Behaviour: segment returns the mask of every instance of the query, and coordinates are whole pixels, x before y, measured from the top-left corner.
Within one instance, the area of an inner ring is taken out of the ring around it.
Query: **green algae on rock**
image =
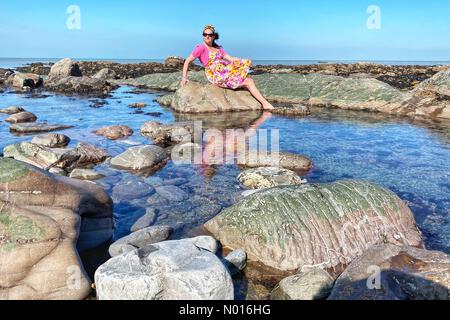
[[[304,267],[317,266],[332,268],[348,264],[370,246],[381,243],[406,244],[414,246],[422,246],[422,239],[411,212],[404,202],[390,191],[365,181],[345,180],[334,183],[324,184],[311,184],[296,186],[284,186],[260,191],[243,199],[231,207],[224,210],[204,226],[224,245],[231,248],[243,248],[247,253],[250,260],[259,261],[273,268],[289,271]]]

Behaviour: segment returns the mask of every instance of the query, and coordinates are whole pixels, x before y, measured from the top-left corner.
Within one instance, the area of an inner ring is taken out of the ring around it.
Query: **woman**
[[[204,28],[203,35],[203,44],[197,45],[189,57],[186,59],[183,70],[183,77],[181,81],[182,86],[186,85],[189,81],[187,76],[189,65],[198,58],[205,68],[206,78],[213,84],[223,88],[232,89],[245,88],[261,103],[264,110],[271,110],[274,108],[262,95],[257,88],[254,81],[248,75],[252,62],[251,60],[234,58],[227,54],[216,42],[219,37],[215,30],[215,26],[209,25]]]

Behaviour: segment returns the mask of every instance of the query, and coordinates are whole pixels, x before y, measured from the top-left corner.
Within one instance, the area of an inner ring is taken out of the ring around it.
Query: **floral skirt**
[[[241,86],[247,77],[249,72],[252,61],[248,59],[241,59],[231,62],[224,60],[218,59],[209,64],[205,69],[206,76],[209,81],[215,85],[225,88],[231,89],[235,89]]]

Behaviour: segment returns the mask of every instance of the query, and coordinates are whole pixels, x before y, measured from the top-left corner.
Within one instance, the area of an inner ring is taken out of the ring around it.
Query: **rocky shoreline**
[[[150,140],[148,144],[129,146],[122,152],[112,156],[105,150],[87,142],[80,142],[73,148],[67,147],[71,139],[61,133],[41,133],[65,129],[67,125],[49,124],[19,105],[0,109],[12,131],[31,134],[30,140],[5,146],[0,159],[0,299],[85,299],[94,288],[98,300],[120,299],[153,300],[175,299],[198,300],[230,300],[242,296],[249,299],[304,300],[416,299],[447,300],[450,296],[450,255],[442,253],[424,249],[423,236],[408,205],[390,190],[363,180],[344,180],[323,184],[308,183],[303,177],[314,166],[314,160],[302,155],[279,151],[277,167],[268,160],[254,163],[246,159],[240,164],[243,172],[232,178],[242,191],[232,206],[212,208],[217,214],[203,225],[199,235],[184,239],[173,238],[173,227],[154,223],[156,215],[166,214],[155,209],[177,205],[176,214],[183,209],[199,216],[210,204],[200,197],[195,206],[187,202],[189,195],[180,186],[184,181],[156,179],[151,175],[169,164],[175,150],[190,153],[196,148],[192,121],[206,111],[210,113],[235,111],[260,112],[261,108],[247,92],[214,88],[207,84],[201,70],[191,73],[191,83],[183,89],[179,87],[181,59],[171,57],[164,64],[124,65],[102,62],[78,63],[66,58],[47,69],[42,65],[34,65],[15,73],[1,69],[3,82],[23,92],[41,88],[63,94],[86,94],[103,97],[122,83],[147,89],[170,91],[158,101],[185,116],[187,120],[168,124],[148,120],[138,133]],[[306,116],[314,106],[382,112],[402,116],[432,119],[450,119],[450,70],[446,67],[389,67],[366,64],[337,66],[255,66],[255,80],[269,99],[280,103],[274,112],[284,116]],[[132,225],[128,236],[112,241],[114,205],[121,199],[133,199],[139,193],[152,206]],[[110,197],[96,181],[109,171],[96,172],[97,164],[148,177],[144,182],[115,183]],[[115,125],[96,129],[95,134],[109,140],[125,139],[136,133],[126,125]],[[81,257],[100,247],[108,247],[109,257],[90,267],[93,274],[89,275]],[[395,82],[399,89],[375,78],[382,77],[403,77],[412,72],[416,80]],[[145,106],[141,102],[128,105],[137,110]],[[269,285],[260,276],[271,277]],[[74,273],[79,281],[72,283]]]

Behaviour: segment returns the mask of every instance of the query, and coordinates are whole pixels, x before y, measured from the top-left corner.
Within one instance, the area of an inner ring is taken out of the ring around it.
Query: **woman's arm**
[[[196,58],[191,54],[185,61],[183,68],[182,78],[181,83],[182,86],[186,85],[189,82],[188,77],[188,72],[189,66]]]

